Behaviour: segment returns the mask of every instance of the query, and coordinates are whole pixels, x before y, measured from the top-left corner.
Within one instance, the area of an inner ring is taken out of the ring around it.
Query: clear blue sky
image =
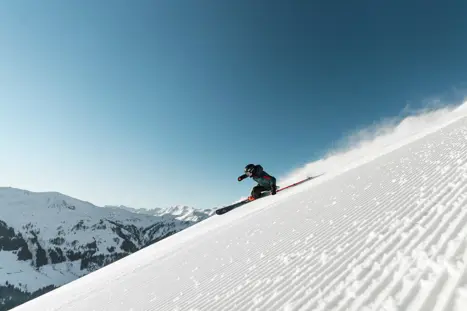
[[[1,134],[0,184],[33,190],[54,190],[99,204],[122,204],[138,207],[165,207],[176,203],[205,208],[228,203],[248,193],[253,184],[250,180],[240,184],[235,180],[247,163],[261,163],[270,174],[280,176],[295,168],[318,158],[345,133],[399,113],[408,102],[417,107],[425,98],[446,92],[467,81],[467,2],[461,1],[287,1],[23,1],[0,2],[0,130]]]

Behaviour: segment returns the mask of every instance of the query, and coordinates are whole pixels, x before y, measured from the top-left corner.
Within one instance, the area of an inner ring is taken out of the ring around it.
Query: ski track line
[[[401,302],[400,305],[404,308],[408,307],[410,300],[414,298],[410,296],[416,296],[418,287],[419,285],[419,281],[423,275],[424,277],[428,271],[428,265],[425,265],[423,269],[421,269],[417,266],[413,267],[413,264],[417,261],[416,257],[411,259],[407,259],[410,265],[405,269],[404,273],[410,270],[419,269],[418,275],[412,275],[409,277],[406,275],[404,279],[401,278],[399,281],[400,283],[396,287],[399,291],[402,286],[401,282],[405,282],[406,287],[408,282],[412,282],[412,286],[408,288],[405,295],[400,298]],[[419,264],[421,263],[416,262]]]
[[[231,279],[231,283],[236,283],[237,281],[237,279]],[[229,296],[235,293],[236,292],[231,290]],[[275,289],[275,293],[277,294],[277,289]],[[240,288],[244,288],[247,286],[242,286],[244,287],[240,287]],[[432,172],[433,173],[435,173],[433,169]],[[449,176],[447,173],[445,176]],[[270,285],[273,282],[269,282]],[[267,284],[267,280],[266,282],[263,283]],[[233,285],[231,284],[225,284],[228,285]],[[436,163],[438,161],[435,161],[435,165]],[[199,293],[197,297],[199,298]],[[224,308],[227,309],[228,309],[228,307]],[[226,286],[227,288],[229,287],[227,286]],[[237,301],[238,303],[238,300]]]
[[[374,304],[376,305],[380,305],[383,300],[389,295],[387,290],[391,290],[393,287],[394,289],[394,284],[387,286],[386,285],[386,289],[381,289],[381,293],[375,293],[375,295],[376,295]],[[388,275],[385,277],[389,278],[391,277],[396,280],[395,281],[395,282],[399,281],[398,279],[393,276],[395,275]],[[419,224],[423,229],[418,228],[418,231],[422,230],[426,230],[424,228],[424,223]],[[392,265],[388,265],[389,267],[393,266],[398,262],[394,262],[390,264]],[[403,271],[406,272],[410,267],[410,266]],[[399,276],[403,273],[399,271]],[[365,302],[369,303],[368,299]],[[392,271],[391,269],[391,273],[395,273]],[[430,219],[430,223],[432,222]],[[388,279],[385,281],[389,281]],[[407,252],[403,253],[406,254]],[[386,272],[388,271],[383,271]]]
[[[405,275],[409,270],[413,269],[413,264],[418,263],[417,261],[425,255],[424,250],[421,251],[416,249],[415,247],[411,247],[410,249],[406,250],[403,254],[404,256],[408,256],[408,251],[410,251],[413,257],[413,255],[418,253],[417,257],[410,259],[406,259],[410,261],[409,262],[409,263],[405,269],[401,272],[399,272],[399,275]],[[375,303],[373,304],[378,305],[383,301],[384,295],[382,294],[377,295],[377,293],[373,294],[376,295]],[[430,221],[430,227],[433,223],[435,227],[436,226],[436,222],[440,219],[434,217],[433,221]],[[392,277],[396,279],[398,281],[402,282],[402,278],[398,279],[393,275],[387,275],[387,277]],[[370,304],[370,300],[367,298],[366,300],[362,301],[362,304]],[[417,245],[419,241],[423,241],[424,236],[422,234],[417,240]],[[354,308],[358,310],[359,306],[360,308],[362,306],[358,305]],[[414,282],[414,284],[418,284],[418,282]],[[399,288],[399,286],[395,286],[395,288]],[[377,288],[374,290],[379,292]],[[433,239],[437,237],[435,236],[434,235]],[[392,270],[391,273],[395,273]],[[414,293],[412,292],[408,292],[412,294]],[[409,309],[412,310],[412,308]]]
[[[339,280],[334,280],[336,281],[332,281],[335,283]],[[334,275],[331,275],[331,277],[334,277]],[[324,286],[324,284],[320,284],[323,286]],[[300,292],[299,294],[296,294],[300,296]],[[324,291],[323,289],[323,293],[324,295]],[[309,307],[308,305],[307,307]],[[321,286],[320,287],[321,289]]]
[[[426,281],[430,286],[429,281],[434,281],[432,287],[427,290],[419,305],[419,307],[413,310],[427,310],[429,305],[433,305],[438,301],[433,298],[438,296],[441,297],[445,296],[441,294],[437,295],[439,293],[443,290],[445,291],[451,282],[455,282],[456,276],[455,269],[451,262],[450,263],[448,258],[446,261],[436,262],[431,260],[428,262],[432,272],[434,273],[438,271],[438,276],[434,276],[434,280],[427,279]],[[466,213],[462,211],[460,213],[462,217],[451,220],[456,222],[455,230],[451,230],[451,235],[447,238],[453,238],[460,230],[459,226],[466,222]],[[435,258],[441,254],[441,250],[447,246],[448,240],[445,240],[442,244],[440,250],[431,256]],[[445,295],[448,296],[452,294],[448,291]],[[465,197],[462,203],[465,203]]]
[[[342,292],[341,291],[341,293],[342,293]],[[327,309],[327,308],[326,307],[326,309]]]
[[[460,210],[461,211],[454,211],[452,208],[457,206],[459,203],[454,201],[459,199],[463,200],[465,199],[463,194],[461,194],[465,189],[465,185],[459,184],[461,185],[451,187],[453,191],[448,194],[456,193],[452,197],[451,202],[440,204],[442,206],[444,205],[451,210],[449,211],[451,216],[453,217],[456,215],[452,213],[459,212],[459,220],[454,220],[454,219],[450,222],[451,224],[457,222],[458,225],[461,225],[462,222],[465,222],[465,218],[464,211]],[[452,238],[452,237],[461,230],[457,226],[455,230],[446,239]],[[445,240],[441,245],[441,251],[446,248],[446,244],[448,240]],[[460,179],[465,184],[465,180],[466,178],[465,173],[462,177],[458,177],[458,181]],[[437,236],[435,235],[433,239],[436,238],[439,240],[442,236]],[[445,212],[438,209],[437,213]],[[440,232],[439,234],[447,235],[447,233]],[[455,188],[461,189],[455,192]],[[433,234],[437,232],[441,230],[435,230]],[[447,226],[448,223],[444,222],[446,224],[442,226]],[[444,218],[447,217],[449,216],[445,214]],[[430,255],[431,258],[435,255]],[[427,232],[431,232],[428,229]]]
[[[430,215],[431,214],[425,215],[427,214],[423,211],[427,208],[431,208],[435,204],[437,204],[436,200],[435,202],[426,207],[424,210],[421,210],[421,213],[418,215],[419,219],[416,219],[412,218],[410,222],[414,223],[418,223],[418,226],[407,233],[408,235],[403,239],[399,245],[392,249],[395,250],[388,255],[389,256],[391,256],[381,263],[377,262],[376,263],[381,266],[386,266],[386,270],[392,265],[388,265],[387,259],[388,260],[394,258],[393,253],[399,250],[403,247],[401,246],[406,244],[407,243],[402,244],[402,242],[406,241],[410,241],[419,229],[419,228],[424,226],[427,220],[428,221],[432,221],[432,216],[433,218],[434,214]],[[421,221],[419,220],[421,217],[425,218],[425,221]],[[392,245],[388,245],[387,247],[392,248]],[[419,239],[423,239],[423,235],[422,237],[419,237]],[[380,258],[375,258],[375,260],[379,259]],[[379,274],[383,273],[381,271]]]
[[[467,252],[466,237],[467,233],[465,227],[458,236],[460,240],[457,245],[452,247],[451,254],[447,257],[448,259],[447,267],[448,274],[452,277],[450,282],[447,282],[439,295],[440,298],[433,310],[442,311],[452,310],[453,309],[448,307],[455,305],[454,299],[457,292],[457,287],[460,287],[463,279],[467,278],[467,271],[465,262],[467,261]]]

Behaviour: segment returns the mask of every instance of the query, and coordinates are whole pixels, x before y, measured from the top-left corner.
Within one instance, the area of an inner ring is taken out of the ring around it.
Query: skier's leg
[[[255,199],[258,199],[261,195],[262,192],[268,189],[265,188],[265,187],[258,185],[254,187],[253,188],[251,192],[251,196]]]

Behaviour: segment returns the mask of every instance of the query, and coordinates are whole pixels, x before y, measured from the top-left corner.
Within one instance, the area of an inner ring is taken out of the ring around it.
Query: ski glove
[[[246,174],[244,174],[240,176],[239,175],[238,180],[239,182],[248,177]]]
[[[275,195],[277,191],[277,186],[275,185],[273,185],[271,189],[271,195]]]

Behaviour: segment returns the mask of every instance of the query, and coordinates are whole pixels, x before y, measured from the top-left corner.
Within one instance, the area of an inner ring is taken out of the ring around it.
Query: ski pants
[[[269,188],[267,188],[263,186],[259,185],[253,187],[251,192],[251,196],[256,199],[257,199],[262,195],[260,194],[264,191],[272,190]]]

